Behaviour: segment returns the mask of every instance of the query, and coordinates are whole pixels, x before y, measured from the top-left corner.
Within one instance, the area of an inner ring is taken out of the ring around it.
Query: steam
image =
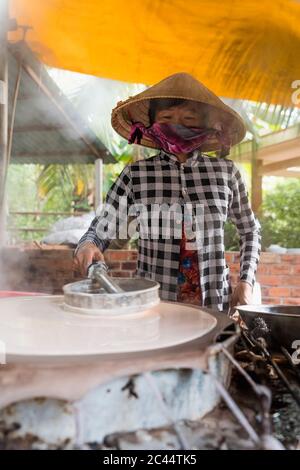
[[[101,136],[102,141],[109,151],[114,150],[110,141],[120,139],[111,126],[111,111],[116,105],[118,101],[124,100],[133,95],[145,90],[146,86],[141,84],[135,84],[91,76],[63,70],[50,68],[48,72],[51,77],[76,108],[77,112],[87,121],[91,129],[95,132],[97,136]]]

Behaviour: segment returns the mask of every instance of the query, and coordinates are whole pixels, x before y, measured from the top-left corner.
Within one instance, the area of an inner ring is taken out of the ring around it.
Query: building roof
[[[59,163],[63,164],[74,163],[92,163],[99,158],[105,163],[114,163],[115,159],[101,141],[90,128],[87,121],[77,112],[73,105],[62,92],[50,76],[46,68],[35,56],[26,44],[22,41],[14,44],[9,43],[8,65],[9,87],[9,124],[11,120],[13,96],[19,69],[21,62],[21,76],[13,132],[13,139],[11,157],[11,163],[33,163],[48,164]]]
[[[245,0],[241,1],[221,0],[178,0],[174,1],[158,0],[154,2],[135,0],[83,0],[10,0],[10,17],[16,19],[19,25],[27,25],[30,29],[26,37],[32,49],[38,53],[42,62],[54,67],[117,80],[150,85],[174,73],[184,71],[192,74],[219,96],[291,106],[292,85],[300,76],[299,52],[300,48],[300,2],[296,0]],[[12,38],[20,37],[21,30],[9,33]]]
[[[259,145],[254,156],[260,164],[260,174],[269,176],[300,177],[300,125],[298,124],[291,127],[265,135],[260,140]],[[248,140],[243,142],[232,149],[230,157],[236,160],[240,160],[244,162],[251,162],[254,155],[253,150],[253,142]]]

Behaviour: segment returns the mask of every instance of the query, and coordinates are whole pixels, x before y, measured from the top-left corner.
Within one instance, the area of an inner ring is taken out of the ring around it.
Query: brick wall
[[[64,284],[81,279],[78,274],[73,273],[72,266],[73,250],[65,246],[58,246],[50,247],[46,245],[41,246],[31,246],[7,247],[0,250],[0,290],[23,290],[59,294]],[[257,278],[261,285],[263,303],[280,303],[300,305],[300,255],[281,255],[270,253],[262,253]],[[131,277],[136,269],[137,252],[133,250],[107,250],[106,255],[106,261],[110,268],[113,276]],[[239,275],[239,252],[228,252],[225,256],[231,272],[233,287],[236,283]]]
[[[73,272],[73,249],[62,245],[52,246],[42,245],[42,247],[33,245],[27,246],[9,247],[5,247],[0,250],[0,290],[12,290],[38,292],[42,292],[54,294],[60,294],[62,291],[62,286],[67,283],[76,281],[81,279],[80,275]],[[108,250],[105,255],[107,263],[111,270],[113,276],[131,277],[136,269],[136,264],[137,254],[136,250]]]
[[[283,304],[300,305],[300,255],[281,255],[272,253],[262,252],[258,269],[256,279],[261,285],[262,297],[262,302],[270,304]],[[239,252],[227,252],[226,257],[231,272],[231,276],[233,287],[236,283],[239,275]]]

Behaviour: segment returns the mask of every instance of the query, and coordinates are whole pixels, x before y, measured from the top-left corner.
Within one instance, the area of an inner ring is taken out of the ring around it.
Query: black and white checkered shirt
[[[127,165],[108,192],[104,206],[91,224],[88,230],[81,239],[78,246],[88,241],[98,246],[102,252],[109,246],[111,240],[128,221],[125,217],[132,215],[136,217],[137,227],[139,234],[137,275],[153,279],[161,284],[161,299],[177,301],[177,281],[179,262],[181,230],[181,210],[175,210],[175,218],[169,225],[168,231],[164,225],[168,216],[161,210],[160,205],[176,207],[189,206],[190,221],[193,225],[196,235],[203,305],[220,310],[228,310],[232,291],[230,283],[229,271],[224,254],[224,223],[229,219],[236,225],[240,239],[240,279],[254,285],[256,272],[260,253],[260,225],[250,207],[247,191],[238,168],[231,160],[224,158],[212,158],[197,151],[184,163],[180,163],[175,155],[160,151],[160,153],[150,158]],[[114,221],[114,210],[118,212],[117,227]]]

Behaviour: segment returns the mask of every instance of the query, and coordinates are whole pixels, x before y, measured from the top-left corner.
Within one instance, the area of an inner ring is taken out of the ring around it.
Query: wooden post
[[[260,210],[262,202],[262,183],[263,179],[262,170],[262,161],[257,159],[257,154],[255,150],[252,160],[251,175],[251,186],[252,190],[251,195],[252,195],[251,200],[252,210],[254,211],[255,215],[259,215]]]
[[[96,159],[95,164],[95,211],[102,205],[103,185],[103,160],[99,158],[100,159]]]
[[[8,21],[8,0],[2,0],[0,3],[0,245],[3,241],[4,212],[5,190],[5,186],[7,167],[7,148],[8,126],[8,77],[7,54],[7,43]]]

